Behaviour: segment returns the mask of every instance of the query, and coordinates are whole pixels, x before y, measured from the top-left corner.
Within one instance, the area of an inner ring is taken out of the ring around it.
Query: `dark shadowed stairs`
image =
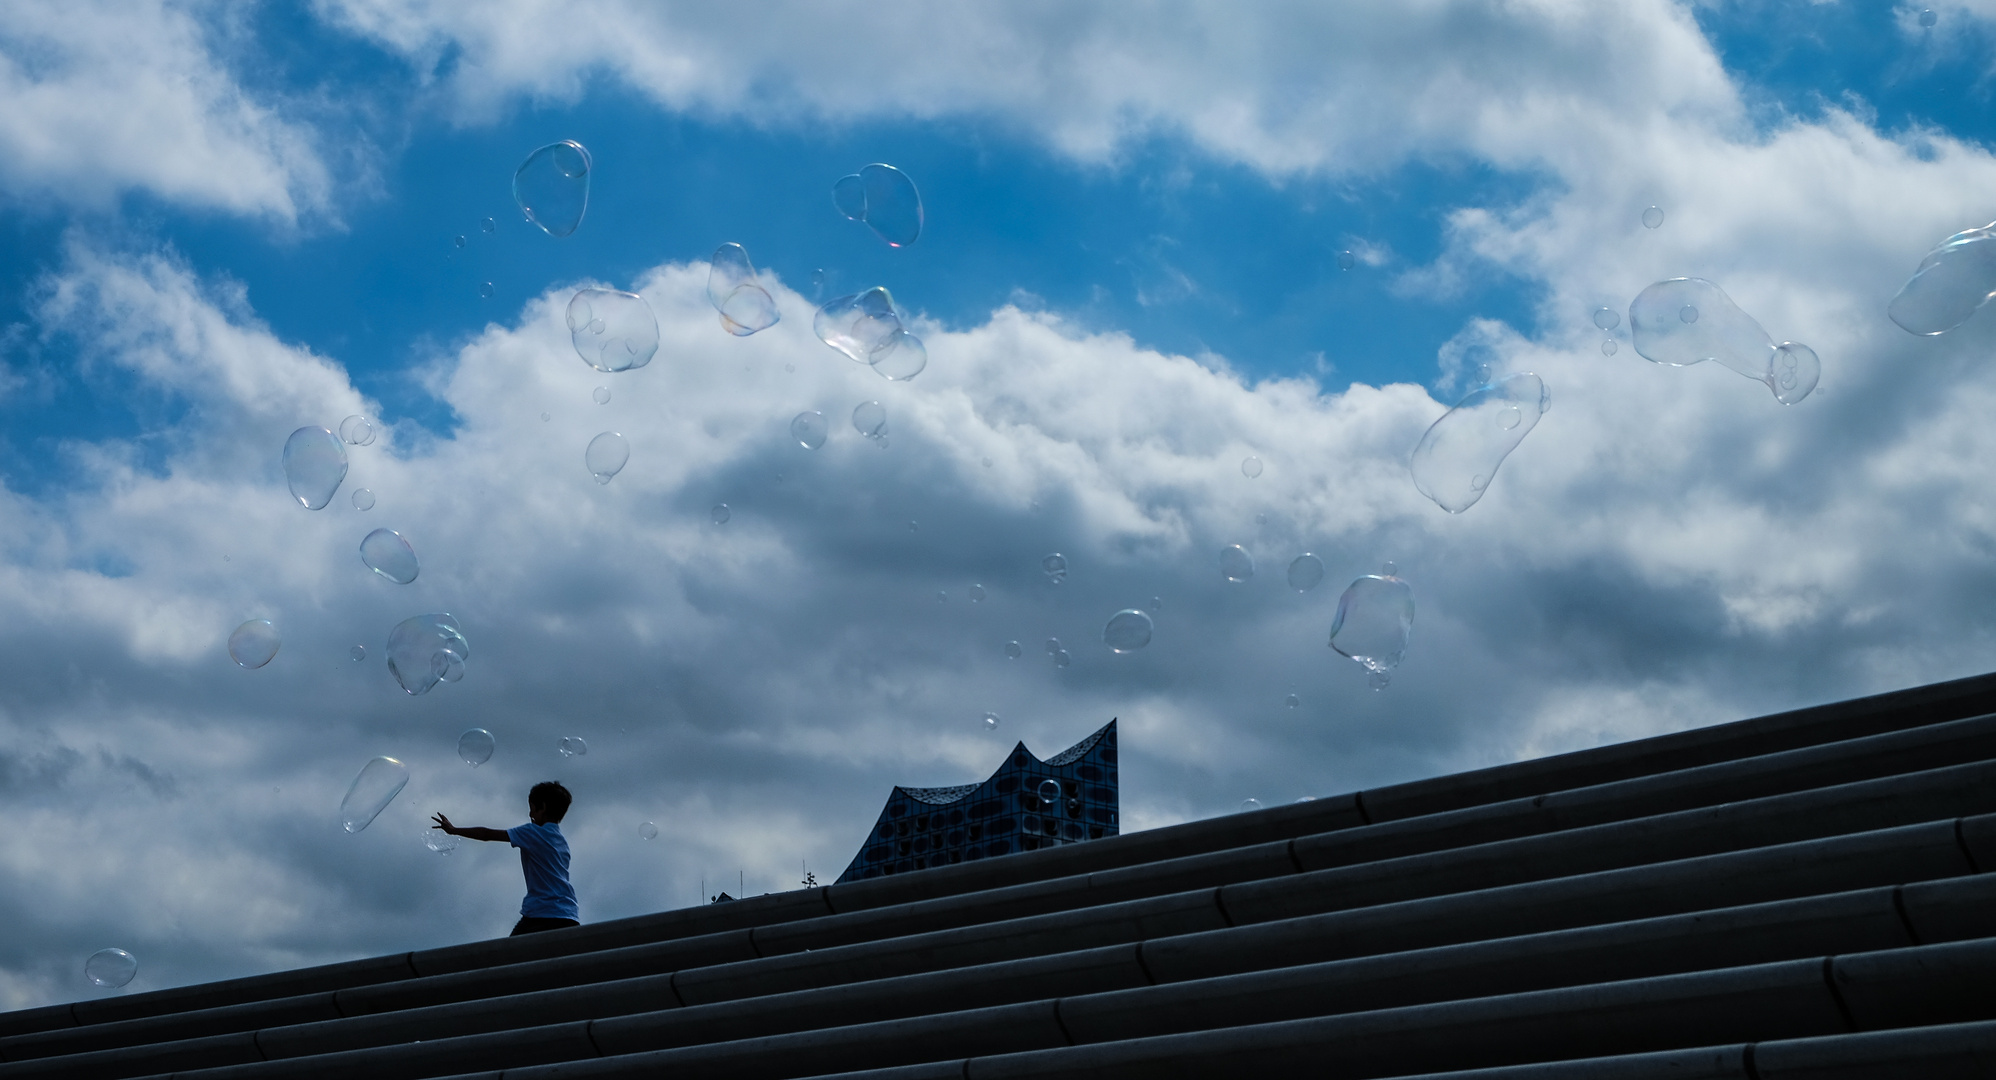
[[[1454,1077],[1458,1080],[1766,1080],[1996,1077],[1996,674],[1543,759],[1014,856],[551,932],[0,1015],[0,1077],[363,1078],[469,1077],[872,1078]]]

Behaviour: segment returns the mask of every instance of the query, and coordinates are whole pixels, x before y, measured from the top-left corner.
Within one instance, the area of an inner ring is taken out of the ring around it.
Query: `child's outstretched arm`
[[[444,814],[438,813],[433,816],[437,826],[450,835],[459,836],[481,841],[498,842],[509,842],[507,831],[480,827],[455,827]]]

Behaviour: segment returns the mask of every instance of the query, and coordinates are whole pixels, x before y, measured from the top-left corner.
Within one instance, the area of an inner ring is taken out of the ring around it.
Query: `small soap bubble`
[[[1307,552],[1293,559],[1287,570],[1287,580],[1290,587],[1297,592],[1306,592],[1317,586],[1321,581],[1325,572],[1324,564],[1320,558]]]
[[[1964,323],[1996,293],[1996,221],[1986,226],[1965,230],[1945,239],[1924,257],[1915,272],[1889,304],[1888,316],[1909,333],[1922,336],[1936,336]]]
[[[905,381],[913,378],[926,368],[928,358],[925,346],[919,338],[904,329],[895,329],[869,356],[869,363],[876,372],[891,381]]]
[[[581,737],[562,737],[556,749],[564,758],[572,758],[586,755],[589,751],[586,743]]]
[[[326,428],[309,426],[297,429],[288,438],[282,454],[283,468],[291,494],[308,510],[317,510],[327,506],[348,472],[348,462],[340,439]]]
[[[1235,544],[1222,548],[1219,558],[1219,565],[1223,574],[1228,580],[1236,582],[1245,582],[1254,575],[1254,559],[1241,545]]]
[[[1042,570],[1049,580],[1059,583],[1065,579],[1068,571],[1067,561],[1061,553],[1056,552],[1046,555],[1041,561]]]
[[[1652,205],[1643,211],[1641,217],[1642,223],[1646,228],[1653,229],[1659,228],[1664,220],[1664,213],[1659,207]]]
[[[1384,675],[1400,663],[1406,648],[1414,616],[1414,603],[1410,586],[1393,574],[1394,567],[1390,563],[1382,568],[1382,574],[1363,576],[1355,580],[1341,596],[1331,629],[1329,644],[1334,650],[1358,663],[1375,676]]]
[[[540,419],[544,422],[549,422],[551,419],[551,413],[544,411],[540,415]]]
[[[616,372],[644,367],[655,356],[659,343],[659,331],[655,315],[643,297],[633,293],[593,288],[578,291],[572,298],[565,312],[565,323],[571,334],[572,343],[581,359],[597,371]]]
[[[362,488],[354,491],[351,496],[351,503],[355,510],[363,512],[371,510],[376,504],[376,497],[370,489]]]
[[[1379,572],[1380,576],[1391,578],[1397,576],[1397,564],[1392,561],[1387,561],[1382,563]]]
[[[938,590],[936,593],[936,599],[938,603],[947,603],[947,594],[945,590]]]
[[[525,218],[551,236],[559,238],[572,234],[580,224],[587,207],[592,161],[588,151],[578,142],[567,140],[538,148],[517,169],[512,183],[514,197]]]
[[[608,484],[628,462],[630,452],[629,443],[619,432],[603,432],[594,437],[588,445],[585,454],[585,466],[598,484]]]
[[[798,414],[790,424],[790,436],[806,449],[813,450],[820,448],[826,440],[828,433],[828,425],[822,413],[815,411],[807,411]]]
[[[350,658],[353,662],[360,662],[365,660],[367,654],[365,646],[357,644],[348,649]]]
[[[884,287],[876,287],[863,293],[837,298],[822,306],[814,316],[814,332],[826,344],[857,362],[870,364],[877,373],[891,380],[904,381],[920,373],[927,364],[926,350],[921,341],[905,330],[895,309],[891,294]]]
[[[1924,28],[1930,28],[1936,25],[1938,17],[1935,11],[1931,9],[1923,9],[1920,13],[1918,19],[1920,26]]]
[[[982,602],[986,597],[986,591],[981,584],[974,584],[968,590],[969,596],[972,602]]]
[[[727,504],[715,504],[710,512],[711,521],[717,525],[726,524],[731,518],[731,511]]]
[[[1286,708],[1294,709],[1300,707],[1300,699],[1298,695],[1291,693],[1285,697],[1284,704]]]
[[[710,302],[719,313],[723,328],[733,335],[745,337],[774,325],[781,319],[773,296],[758,284],[755,270],[744,248],[738,243],[727,243],[717,249],[711,258],[707,291]]]
[[[126,950],[115,948],[108,948],[97,951],[87,958],[84,970],[86,978],[94,985],[105,988],[118,988],[129,984],[135,976],[138,968],[138,962],[135,956]]]
[[[826,284],[827,279],[825,270],[821,268],[813,270],[810,276],[810,282],[814,290],[822,292]]]
[[[612,397],[612,393],[607,387],[599,386],[592,390],[592,398],[597,404],[602,405],[608,404]]]
[[[228,650],[231,657],[239,666],[248,669],[262,668],[273,659],[281,644],[281,636],[273,623],[264,619],[254,619],[242,623],[231,634],[228,640]]]
[[[1250,479],[1259,477],[1263,470],[1263,464],[1257,456],[1249,456],[1241,462],[1241,472]]]
[[[1055,652],[1052,657],[1053,662],[1056,667],[1064,668],[1071,665],[1072,659],[1070,655],[1064,648]]]
[[[383,756],[373,758],[363,766],[352,782],[340,806],[341,823],[346,833],[355,834],[365,829],[408,783],[409,773],[405,765],[397,759]]]
[[[1686,305],[1678,310],[1678,316],[1681,321],[1687,324],[1697,323],[1699,316],[1698,309],[1694,306],[1690,305]]]
[[[908,529],[911,533],[919,531],[919,523],[912,520],[908,522]]]
[[[1051,637],[1046,640],[1043,647],[1045,652],[1050,656],[1062,650],[1063,646],[1059,639],[1054,637]]]
[[[1250,797],[1243,800],[1239,807],[1242,812],[1247,812],[1261,809],[1262,805],[1258,799]]]
[[[1000,717],[995,712],[984,712],[982,719],[983,724],[987,730],[995,730],[1000,724]]]
[[[1549,392],[1537,375],[1527,372],[1507,376],[1473,390],[1426,431],[1410,458],[1410,470],[1417,489],[1450,513],[1462,513],[1479,501],[1502,461],[1535,426],[1538,419],[1549,407]]]
[[[1023,654],[1023,649],[1020,643],[1016,641],[1008,641],[1004,647],[1004,653],[1010,659],[1019,659]]]
[[[1045,779],[1037,786],[1037,794],[1044,803],[1055,803],[1061,798],[1062,790],[1060,783],[1052,779]]]
[[[1601,351],[1604,356],[1613,356],[1617,354],[1618,350],[1618,343],[1613,339],[1605,339],[1600,346]]]
[[[867,401],[856,406],[852,415],[852,425],[862,435],[871,439],[881,438],[886,432],[887,417],[883,406],[877,401]]]
[[[1341,271],[1350,271],[1355,267],[1357,260],[1355,254],[1350,250],[1345,250],[1340,252],[1337,258],[1338,265]]]
[[[1106,625],[1103,634],[1103,641],[1116,653],[1129,653],[1145,647],[1151,642],[1154,628],[1153,622],[1147,614],[1138,609],[1125,609],[1114,614]]]
[[[349,416],[342,421],[339,428],[340,437],[346,444],[361,446],[371,445],[375,441],[377,433],[375,424],[367,417],[357,414]]]
[[[446,648],[433,653],[431,660],[431,671],[435,678],[442,682],[455,683],[461,680],[464,674],[464,665],[460,656],[450,649]]]
[[[647,821],[640,825],[638,831],[641,838],[648,841],[656,838],[658,834],[657,824]]]
[[[888,164],[868,164],[858,173],[840,178],[833,187],[834,205],[847,219],[866,222],[890,246],[903,247],[914,242],[920,235],[924,218],[923,208],[916,186],[901,171]]]
[[[487,281],[481,283],[478,287],[478,292],[481,298],[489,299],[495,294],[495,288],[492,282]]]
[[[488,729],[474,728],[463,732],[457,744],[457,755],[470,766],[475,768],[489,760],[493,755],[497,741]]]
[[[1792,404],[1805,398],[1816,386],[1820,378],[1820,359],[1808,346],[1791,342],[1785,342],[1778,346],[1769,373],[1770,384],[1778,401],[1784,404]]]
[[[1620,315],[1616,310],[1606,307],[1600,307],[1595,310],[1592,316],[1592,320],[1595,326],[1601,330],[1608,331],[1615,329],[1620,324]]]
[[[465,248],[467,240],[465,235],[455,235],[452,242],[454,247],[460,249]]]
[[[496,222],[494,218],[490,217],[486,217],[481,222],[481,230],[487,234],[492,234],[496,232]]]
[[[419,573],[418,559],[413,549],[399,533],[385,528],[378,528],[366,534],[359,547],[362,560],[373,572],[398,584],[408,584],[414,581]]]
[[[432,826],[424,831],[423,836],[425,845],[430,851],[447,856],[457,849],[460,837],[447,833],[440,827]]]
[[[446,612],[414,616],[399,623],[390,632],[387,648],[387,665],[399,684],[411,697],[426,693],[442,680],[435,662],[439,652],[448,652],[461,665],[469,656],[468,642],[453,616]]]
[[[1686,366],[1710,360],[1765,384],[1783,405],[1800,401],[1813,389],[1820,375],[1820,361],[1811,349],[1791,342],[1777,346],[1758,322],[1742,310],[1714,283],[1698,278],[1680,278],[1654,283],[1637,296],[1630,309],[1631,334],[1637,352],[1651,361],[1672,366]]]

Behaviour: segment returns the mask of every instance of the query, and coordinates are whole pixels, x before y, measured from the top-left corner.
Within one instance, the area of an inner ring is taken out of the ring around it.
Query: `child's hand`
[[[452,835],[456,835],[457,831],[445,815],[439,812],[434,815],[434,819],[438,827],[442,829],[446,834]]]

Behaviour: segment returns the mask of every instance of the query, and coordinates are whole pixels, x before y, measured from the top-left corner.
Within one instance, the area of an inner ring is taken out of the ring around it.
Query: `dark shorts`
[[[576,920],[561,918],[535,917],[522,917],[516,925],[509,936],[517,936],[539,932],[580,926]]]

